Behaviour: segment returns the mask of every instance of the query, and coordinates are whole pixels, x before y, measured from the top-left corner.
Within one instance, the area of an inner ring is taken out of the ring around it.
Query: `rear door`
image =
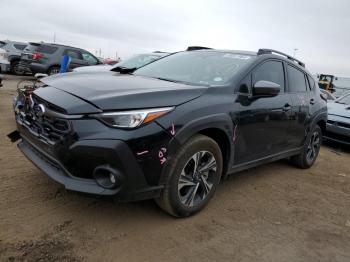
[[[278,60],[268,60],[257,66],[249,76],[245,79],[243,85],[248,86],[252,91],[252,86],[257,82],[261,80],[277,83],[281,86],[281,90],[278,95],[270,97],[258,97],[242,98],[239,102],[235,104],[235,111],[238,112],[238,118],[235,129],[236,130],[235,145],[235,165],[249,162],[280,153],[287,150],[287,130],[289,126],[291,118],[291,101],[289,95],[285,93],[285,81],[284,66],[282,62]]]
[[[75,49],[66,49],[63,54],[69,56],[71,60],[70,63],[69,68],[72,69],[76,68],[77,67],[85,66],[89,65],[87,61],[84,60],[82,54],[79,50]]]
[[[310,92],[309,81],[306,74],[302,70],[291,64],[287,63],[288,91],[292,99],[292,113],[293,117],[291,125],[288,131],[288,137],[289,145],[294,148],[301,147],[305,140],[307,133],[307,129],[310,119],[310,107],[315,101]]]

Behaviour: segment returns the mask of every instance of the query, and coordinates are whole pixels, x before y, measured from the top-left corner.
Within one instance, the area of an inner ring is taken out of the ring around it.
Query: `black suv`
[[[102,64],[96,57],[87,51],[79,48],[56,44],[42,43],[29,43],[21,55],[21,59],[18,65],[19,71],[23,72],[40,73],[44,73],[50,75],[59,73],[61,62],[63,56],[68,55],[71,59],[69,67],[70,70],[77,67],[95,65]]]
[[[154,198],[163,209],[175,216],[188,216],[202,209],[213,196],[220,180],[231,173],[287,157],[300,168],[310,168],[317,158],[326,124],[327,108],[314,79],[301,62],[274,50],[262,49],[257,52],[232,51],[207,49],[179,52],[162,58],[137,70],[132,74],[120,74],[112,72],[104,72],[88,75],[71,73],[44,78],[45,87],[38,88],[27,98],[21,93],[15,101],[16,120],[21,140],[17,147],[38,167],[49,176],[70,190],[109,196],[125,201]]]

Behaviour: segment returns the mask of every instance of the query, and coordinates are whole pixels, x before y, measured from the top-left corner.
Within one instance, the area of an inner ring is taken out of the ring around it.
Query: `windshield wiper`
[[[137,68],[136,67],[130,68],[118,66],[116,67],[111,69],[110,71],[118,72],[122,74],[130,74],[134,72]]]
[[[174,80],[160,77],[156,77],[156,79],[165,81],[177,83],[181,83],[181,81]]]

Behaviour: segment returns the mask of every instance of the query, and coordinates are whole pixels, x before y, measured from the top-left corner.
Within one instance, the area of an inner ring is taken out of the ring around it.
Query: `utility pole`
[[[53,42],[55,45],[56,39],[56,33],[54,31],[53,38]]]

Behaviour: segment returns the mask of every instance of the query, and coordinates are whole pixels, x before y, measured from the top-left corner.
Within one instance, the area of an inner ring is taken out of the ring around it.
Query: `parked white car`
[[[0,49],[0,71],[1,73],[8,72],[10,69],[10,63],[7,58],[7,54],[6,50],[5,50],[1,48]]]
[[[0,41],[0,65],[1,73],[6,73],[11,71],[13,73],[18,74],[22,73],[18,70],[18,65],[20,58],[20,57],[22,50],[28,45],[25,43],[12,41],[8,40],[3,40],[5,41]]]

